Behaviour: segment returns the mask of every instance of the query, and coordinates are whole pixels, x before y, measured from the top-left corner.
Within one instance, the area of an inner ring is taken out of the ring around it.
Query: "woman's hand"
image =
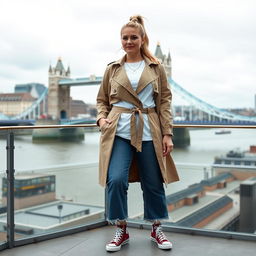
[[[163,156],[166,157],[173,149],[173,145],[174,147],[172,140],[171,135],[164,135],[162,142],[163,150]]]
[[[105,123],[106,123],[110,124],[112,121],[106,118],[101,118],[99,121],[100,130]]]

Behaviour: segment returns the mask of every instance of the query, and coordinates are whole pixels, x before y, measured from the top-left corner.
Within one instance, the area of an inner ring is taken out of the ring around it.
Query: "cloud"
[[[4,1],[1,7],[0,26],[0,91],[7,91],[14,87],[15,83],[21,83],[34,81],[47,84],[49,63],[55,65],[57,58],[61,56],[65,66],[70,65],[72,77],[83,77],[91,74],[102,75],[107,64],[115,59],[120,58],[123,53],[120,44],[120,29],[132,14],[140,13],[146,17],[145,23],[150,39],[150,50],[154,52],[157,41],[161,41],[161,46],[164,53],[171,52],[173,64],[173,76],[174,80],[195,95],[210,103],[220,107],[240,106],[252,107],[256,81],[255,73],[256,63],[256,33],[256,17],[254,13],[256,2],[252,0],[193,0],[159,0],[155,2],[130,0],[130,2],[117,0],[101,1],[97,0],[88,2],[81,0],[35,0],[12,1]],[[97,88],[72,88],[72,94],[82,98],[88,102],[94,102]]]

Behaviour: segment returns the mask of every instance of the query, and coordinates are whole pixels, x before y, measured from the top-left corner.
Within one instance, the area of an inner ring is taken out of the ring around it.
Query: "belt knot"
[[[137,151],[141,152],[142,148],[142,141],[144,122],[142,112],[143,112],[140,108],[136,107],[132,108],[131,111],[132,113],[130,126],[131,134],[131,143],[137,150]],[[137,128],[136,121],[136,114],[140,115],[139,116],[139,121],[138,126]]]
[[[141,113],[141,109],[137,107],[135,107],[131,109],[132,111],[132,113]]]

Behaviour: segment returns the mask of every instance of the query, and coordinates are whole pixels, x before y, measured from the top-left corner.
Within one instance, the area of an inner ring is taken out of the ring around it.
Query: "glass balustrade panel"
[[[100,221],[104,219],[104,189],[98,185],[98,150],[99,132],[97,128],[62,128],[60,129],[42,129],[38,130],[34,129],[21,131],[15,133],[15,147],[14,156],[15,178],[15,191],[14,195],[15,213],[15,238],[20,239],[35,236],[67,229]],[[6,219],[6,215],[2,215],[2,220]],[[2,142],[4,146],[5,141]]]
[[[256,129],[209,129],[203,128],[199,129],[177,128],[174,131],[174,151],[171,153],[175,163],[180,177],[180,181],[169,184],[165,187],[169,216],[169,220],[164,223],[180,227],[199,228],[213,230],[220,230],[250,233],[253,234],[256,230],[255,222],[256,182]],[[129,185],[129,220],[144,223],[144,214],[142,192],[139,183]]]

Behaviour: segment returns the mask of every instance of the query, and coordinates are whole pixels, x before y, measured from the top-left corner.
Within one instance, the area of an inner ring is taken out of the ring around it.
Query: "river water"
[[[80,142],[56,142],[34,143],[32,141],[32,137],[28,135],[15,137],[15,169],[18,171],[35,168],[42,168],[52,166],[52,165],[82,163],[96,163],[98,160],[98,150],[99,132],[85,132],[85,140]],[[232,149],[239,148],[242,150],[248,150],[250,145],[256,144],[256,130],[250,129],[232,129],[230,134],[215,135],[216,129],[196,129],[194,130],[190,130],[191,145],[185,149],[174,149],[172,155],[175,161],[179,163],[211,164],[215,156],[223,154]],[[0,173],[6,170],[6,142],[4,138],[0,138]]]

